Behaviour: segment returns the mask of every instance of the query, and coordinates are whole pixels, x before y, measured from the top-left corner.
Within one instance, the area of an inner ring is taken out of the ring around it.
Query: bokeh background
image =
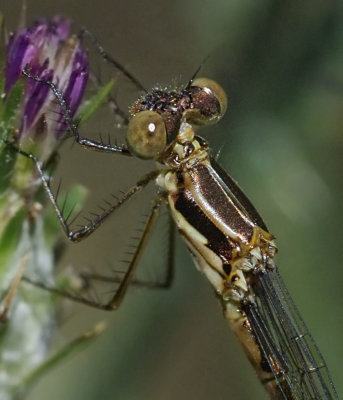
[[[45,2],[40,0],[30,0],[28,4],[28,22],[40,16],[67,15],[75,21],[75,33],[82,25],[94,32],[106,49],[147,86],[185,83],[209,54],[200,74],[218,80],[229,95],[229,113],[219,124],[200,131],[211,142],[214,154],[220,151],[220,163],[240,184],[258,209],[277,238],[279,247],[278,264],[288,287],[327,361],[338,392],[342,395],[343,270],[342,266],[343,190],[343,2],[330,0],[291,0],[284,2],[267,0],[137,1],[90,0]],[[241,349],[222,317],[219,305],[208,283],[195,269],[183,243],[178,239],[176,249],[176,271],[172,288],[166,291],[134,289],[129,291],[119,312],[107,313],[67,303],[54,343],[56,350],[102,319],[109,327],[91,346],[53,370],[30,393],[28,400],[93,399],[151,400],[266,399],[265,395]],[[85,207],[90,209],[109,193],[127,189],[142,172],[153,167],[142,162],[89,153],[68,145],[62,149],[61,166],[57,172],[66,188],[75,181],[89,187],[89,199]],[[148,211],[152,193],[148,189],[140,199],[127,206],[92,238],[67,250],[62,265],[114,265],[122,259],[142,215]],[[159,240],[147,249],[142,265],[153,278],[163,266],[166,230],[161,226]],[[123,132],[114,130],[111,114],[107,111],[105,118],[101,113],[83,131],[89,135],[112,131],[122,137]],[[138,97],[135,88],[114,72],[117,82],[115,93],[124,107]],[[1,0],[8,27],[15,29],[21,5],[21,0]],[[94,68],[104,69],[103,62],[94,60]]]

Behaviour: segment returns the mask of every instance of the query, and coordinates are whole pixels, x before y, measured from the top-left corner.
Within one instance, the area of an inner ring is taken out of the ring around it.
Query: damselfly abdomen
[[[106,152],[110,152],[157,161],[161,168],[146,175],[119,200],[88,224],[73,232],[64,218],[38,161],[31,155],[19,150],[22,154],[31,158],[36,166],[65,233],[70,240],[78,241],[88,236],[104,222],[116,209],[154,179],[159,189],[143,234],[127,272],[114,296],[105,305],[84,299],[83,302],[104,309],[113,309],[117,308],[133,278],[138,261],[161,204],[167,204],[177,227],[188,247],[199,270],[208,278],[221,302],[225,316],[244,348],[259,377],[272,399],[297,400],[333,400],[338,398],[324,360],[306,327],[284,285],[274,262],[276,247],[273,236],[251,203],[233,180],[217,164],[211,156],[206,141],[195,133],[193,126],[217,122],[225,112],[227,105],[226,95],[219,85],[208,79],[193,79],[182,90],[174,91],[156,89],[148,92],[130,108],[131,116],[127,131],[127,146],[112,145],[88,139],[80,135],[70,115],[62,94],[54,84],[36,77],[25,71],[26,76],[50,87],[60,104],[68,127],[78,143],[86,148]]]

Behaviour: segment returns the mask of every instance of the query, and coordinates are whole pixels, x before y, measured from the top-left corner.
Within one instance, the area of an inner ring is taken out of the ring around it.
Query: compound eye
[[[192,83],[190,90],[192,94],[192,98],[193,108],[186,111],[186,119],[190,122],[200,125],[208,124],[216,122],[223,116],[227,108],[227,98],[226,94],[220,85],[216,82],[207,78],[197,78]]]
[[[153,111],[145,110],[147,111],[142,111],[133,116],[129,123],[126,138],[129,149],[133,154],[142,159],[157,159],[167,145],[167,140],[165,124],[160,114]]]

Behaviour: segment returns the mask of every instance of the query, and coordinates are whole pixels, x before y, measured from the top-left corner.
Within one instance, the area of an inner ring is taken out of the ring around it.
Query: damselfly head
[[[227,98],[225,92],[215,81],[205,78],[198,78],[185,88],[179,91],[165,91],[158,89],[153,90],[134,103],[130,110],[132,116],[128,127],[126,140],[130,151],[139,158],[148,159],[159,159],[161,155],[172,142],[177,138],[180,128],[182,122],[186,122],[196,125],[203,125],[217,122],[225,113],[227,106]]]

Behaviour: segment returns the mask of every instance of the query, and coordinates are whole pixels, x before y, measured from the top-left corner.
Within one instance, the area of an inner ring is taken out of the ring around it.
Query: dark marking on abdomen
[[[175,209],[182,214],[186,221],[200,233],[207,238],[208,242],[207,246],[223,260],[223,263],[230,263],[232,255],[232,250],[236,247],[234,242],[233,242],[220,231],[207,217],[194,200],[191,193],[186,190],[179,190],[178,194],[174,197]]]

